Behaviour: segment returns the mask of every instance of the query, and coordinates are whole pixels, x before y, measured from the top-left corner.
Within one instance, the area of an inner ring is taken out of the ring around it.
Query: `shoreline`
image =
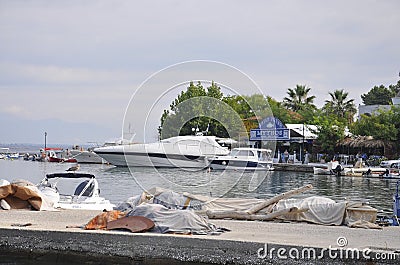
[[[385,260],[386,264],[397,264],[400,259],[400,237],[396,236],[399,232],[400,227],[385,227],[380,230],[353,228],[342,226],[326,226],[302,223],[266,222],[222,220],[211,220],[218,226],[227,228],[232,231],[218,235],[183,235],[144,233],[133,233],[122,231],[85,230],[77,228],[66,228],[67,225],[83,225],[100,212],[94,211],[64,210],[53,212],[42,212],[18,210],[10,211],[0,211],[0,246],[1,252],[22,252],[38,256],[49,255],[75,257],[87,256],[94,262],[128,264],[135,262],[142,264],[176,264],[188,264],[192,263],[213,264],[289,264],[302,264],[306,261],[313,262],[317,259],[323,264],[340,264],[344,262],[357,264],[371,262],[362,258],[346,257],[333,259],[327,252],[321,255],[321,251],[330,248],[340,249],[337,244],[338,237],[343,237],[348,244],[342,249],[370,250],[369,256],[383,255],[397,255],[396,260]],[[316,250],[316,257],[308,259],[293,259],[288,257],[288,253],[299,253],[310,248]],[[286,249],[286,258],[278,257],[277,249]],[[14,224],[25,224],[31,222],[30,226],[22,227],[10,226]]]

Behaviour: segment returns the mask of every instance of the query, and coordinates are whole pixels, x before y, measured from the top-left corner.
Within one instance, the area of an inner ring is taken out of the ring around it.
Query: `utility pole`
[[[44,141],[45,139],[44,144],[44,151],[46,151],[47,143],[47,132],[45,132],[44,135]]]

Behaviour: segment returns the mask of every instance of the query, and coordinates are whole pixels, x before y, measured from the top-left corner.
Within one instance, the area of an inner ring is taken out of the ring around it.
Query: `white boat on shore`
[[[244,148],[234,148],[229,155],[217,156],[208,159],[210,169],[219,170],[273,170],[272,150],[268,149]]]
[[[344,173],[345,176],[368,177],[388,177],[390,173],[390,172],[388,168],[376,167],[364,167],[362,168],[345,168],[343,173]]]
[[[53,204],[54,208],[86,210],[104,210],[108,211],[112,210],[115,205],[108,200],[99,196],[100,192],[98,183],[94,175],[86,173],[65,172],[59,173],[47,174],[45,178],[41,182],[38,187],[42,194],[46,196]],[[59,191],[58,181],[61,179],[73,180],[71,179],[82,179],[86,179],[78,185],[73,193],[69,194],[61,194]]]
[[[220,138],[213,136],[199,136],[190,135],[186,136],[177,136],[162,140],[158,142],[145,144],[132,144],[102,147],[94,149],[94,152],[110,163],[116,166],[145,167],[189,168],[205,168],[207,164],[207,157],[212,157],[216,155],[227,155],[229,152],[228,148],[222,146],[216,141]]]
[[[341,174],[342,170],[343,172],[343,167],[340,165],[338,161],[331,161],[329,162],[323,166],[315,166],[313,167],[313,171],[314,175],[334,175]]]

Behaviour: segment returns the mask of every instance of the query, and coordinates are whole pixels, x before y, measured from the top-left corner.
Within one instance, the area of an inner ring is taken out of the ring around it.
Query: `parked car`
[[[381,167],[388,168],[392,167],[393,164],[400,163],[400,159],[398,160],[386,160],[381,162],[380,165]]]
[[[400,162],[396,163],[391,164],[390,168],[393,168],[400,169]]]

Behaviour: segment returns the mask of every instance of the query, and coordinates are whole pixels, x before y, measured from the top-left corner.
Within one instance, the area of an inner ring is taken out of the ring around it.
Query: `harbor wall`
[[[201,238],[185,236],[150,234],[135,234],[123,232],[86,231],[78,232],[17,229],[8,229],[0,228],[0,250],[2,254],[12,255],[13,251],[19,255],[26,255],[35,260],[37,264],[47,264],[43,261],[60,260],[66,264],[301,264],[318,261],[319,264],[354,264],[384,264],[369,261],[362,258],[344,258],[333,259],[327,255],[318,258],[323,248],[314,248],[317,254],[312,260],[296,259],[282,259],[276,254],[270,258],[265,252],[265,248],[278,250],[295,253],[297,248],[298,253],[302,253],[304,246],[299,246],[287,244],[268,243],[268,246],[259,242],[227,240],[222,240],[217,237],[211,240],[209,237]],[[398,264],[396,260],[384,262],[386,264]],[[261,258],[259,254],[266,256]]]

